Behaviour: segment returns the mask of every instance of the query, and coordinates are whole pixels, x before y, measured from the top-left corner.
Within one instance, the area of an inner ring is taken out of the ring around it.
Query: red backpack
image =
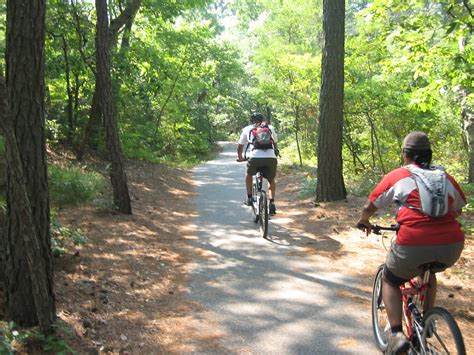
[[[250,131],[249,136],[249,140],[253,146],[253,149],[262,149],[264,150],[269,149],[273,149],[273,144],[272,133],[267,122],[262,120],[253,130]],[[253,135],[253,139],[251,141],[251,135]]]

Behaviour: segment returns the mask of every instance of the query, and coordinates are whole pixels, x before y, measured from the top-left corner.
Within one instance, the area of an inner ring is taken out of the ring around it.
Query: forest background
[[[219,140],[235,140],[253,111],[263,112],[279,132],[282,168],[300,169],[306,172],[305,193],[316,195],[321,73],[324,47],[322,2],[298,0],[229,0],[225,1],[193,0],[178,1],[114,0],[107,3],[111,88],[122,150],[125,158],[169,165],[189,166],[208,158]],[[343,138],[342,150],[344,182],[350,195],[365,196],[384,173],[401,164],[400,150],[403,138],[409,131],[422,130],[428,134],[433,146],[435,161],[446,168],[463,186],[466,192],[472,192],[474,179],[473,51],[472,45],[473,13],[469,0],[371,0],[351,0],[346,2],[345,28]],[[105,159],[108,155],[102,114],[98,108],[96,42],[97,9],[92,1],[50,0],[46,4],[44,56],[45,103],[44,110],[46,140],[49,151],[66,151],[75,159],[67,166],[49,162],[48,173],[52,212],[53,250],[59,254],[64,250],[60,239],[67,235],[81,243],[80,233],[54,222],[54,210],[72,203],[82,203],[95,198],[106,182],[89,158]],[[5,69],[7,17],[7,2],[0,2],[0,66]],[[472,209],[473,198],[469,197],[468,210]],[[469,225],[464,228],[470,233],[473,228]]]
[[[217,140],[234,139],[248,121],[250,112],[259,110],[269,117],[280,133],[283,163],[316,166],[316,154],[322,45],[322,3],[309,1],[198,1],[162,2],[161,1],[109,1],[110,24],[129,8],[135,12],[111,35],[113,90],[123,150],[126,157],[158,162],[195,162],[207,156]],[[401,142],[406,133],[413,130],[424,130],[432,140],[436,161],[447,168],[461,182],[473,181],[468,167],[473,164],[471,141],[473,53],[471,39],[473,19],[470,1],[376,1],[355,0],[347,2],[346,13],[343,155],[345,180],[353,193],[365,193],[382,174],[399,165]],[[88,150],[103,153],[105,148],[101,123],[91,110],[95,85],[95,6],[89,1],[48,1],[46,17],[45,71],[46,89],[46,132],[49,146],[68,146],[80,159]],[[6,5],[2,3],[0,15],[1,34],[0,51],[5,52]]]

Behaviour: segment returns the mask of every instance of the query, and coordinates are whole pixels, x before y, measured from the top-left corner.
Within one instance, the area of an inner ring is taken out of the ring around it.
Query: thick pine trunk
[[[320,99],[320,127],[318,139],[318,161],[317,184],[317,201],[333,201],[346,199],[346,190],[344,184],[342,170],[342,144],[343,122],[343,96],[344,74],[344,26],[345,0],[323,0],[324,17],[323,22],[325,41],[322,60],[322,79]]]
[[[114,204],[119,211],[128,214],[132,214],[131,205],[124,166],[117,126],[116,114],[112,97],[112,87],[110,71],[110,62],[108,46],[108,28],[107,5],[106,0],[96,0],[97,24],[96,44],[97,66],[97,81],[101,103],[101,112],[103,119],[106,138],[106,143],[111,164],[111,168],[110,172],[113,191]]]
[[[7,164],[7,225],[4,244],[6,248],[5,260],[6,266],[6,303],[9,317],[18,324],[27,326],[39,324],[43,330],[48,330],[55,318],[55,310],[51,245],[49,229],[50,223],[44,119],[44,44],[45,0],[9,0],[7,4],[7,43],[6,54],[7,76],[7,91],[3,106],[10,104],[11,123],[5,131]],[[2,114],[4,122],[9,120],[6,109]]]

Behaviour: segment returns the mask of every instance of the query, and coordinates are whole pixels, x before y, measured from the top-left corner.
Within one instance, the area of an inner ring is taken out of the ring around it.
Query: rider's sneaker
[[[247,206],[252,206],[252,197],[247,197],[245,201],[243,203]]]
[[[390,354],[388,355],[397,354],[401,354],[405,353],[409,350],[410,346],[410,344],[403,332],[396,332],[390,336],[385,354]]]
[[[275,215],[276,213],[276,207],[274,203],[270,203],[269,208],[269,214],[271,215]]]

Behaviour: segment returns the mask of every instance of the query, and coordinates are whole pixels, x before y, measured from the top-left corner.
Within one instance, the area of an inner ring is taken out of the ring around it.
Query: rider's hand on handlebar
[[[359,220],[356,225],[357,228],[361,230],[365,231],[367,236],[371,233],[372,229],[372,224],[367,220]]]

